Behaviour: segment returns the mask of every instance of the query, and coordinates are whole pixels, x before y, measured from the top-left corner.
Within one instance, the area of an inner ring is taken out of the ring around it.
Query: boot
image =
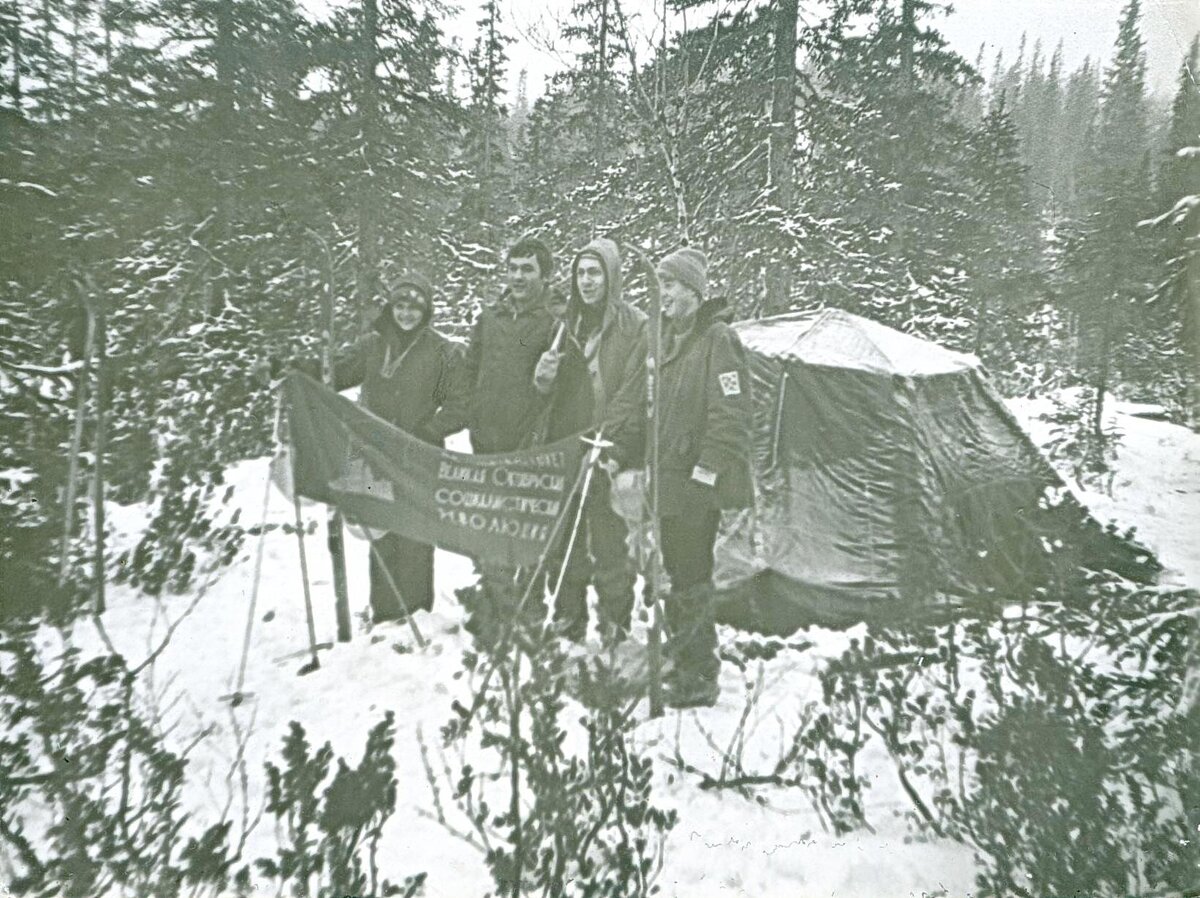
[[[713,706],[719,695],[719,661],[714,617],[715,599],[713,589],[705,583],[679,591],[672,590],[667,597],[664,609],[668,631],[668,654],[673,666],[667,681],[666,702],[673,707]]]

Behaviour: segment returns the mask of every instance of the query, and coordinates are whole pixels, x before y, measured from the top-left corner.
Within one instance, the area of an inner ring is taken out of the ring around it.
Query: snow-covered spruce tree
[[[37,338],[51,322],[45,310],[26,310],[18,284],[9,282],[0,293],[0,431],[6,436],[0,448],[0,589],[0,622],[31,617],[48,612],[56,616],[70,613],[83,597],[84,576],[72,575],[60,586],[58,566],[61,558],[64,508],[58,490],[68,474],[63,448],[67,442],[70,410],[68,384],[80,375],[68,366],[46,365],[48,354]],[[73,518],[81,515],[81,507],[70,509]]]
[[[1038,339],[1044,336],[1036,324],[1044,309],[1048,282],[1040,216],[1030,193],[1016,128],[1002,95],[995,101],[980,124],[970,132],[966,173],[974,212],[963,224],[958,236],[971,274],[968,289],[973,332],[972,349],[1011,392],[1043,386],[1047,375],[1035,362],[1045,358],[1050,348]]]
[[[468,707],[455,702],[455,716],[442,731],[448,746],[458,746],[463,761],[452,785],[453,797],[475,834],[468,839],[483,851],[498,895],[603,896],[607,898],[642,898],[658,892],[655,880],[661,867],[666,838],[677,816],[653,803],[651,761],[638,751],[632,735],[637,701],[603,663],[575,672],[554,635],[527,630],[483,660],[469,653],[466,668],[483,677]],[[570,682],[589,704],[584,710],[571,698]],[[569,723],[563,717],[576,714],[579,719]]]
[[[1079,433],[1090,468],[1101,474],[1107,467],[1106,454],[1109,441],[1105,425],[1106,403],[1113,389],[1125,382],[1146,383],[1156,377],[1157,361],[1152,352],[1148,320],[1143,311],[1155,277],[1151,239],[1138,225],[1152,210],[1152,199],[1144,54],[1139,22],[1140,0],[1130,0],[1122,12],[1114,59],[1105,74],[1100,117],[1090,155],[1081,174],[1084,211],[1062,231],[1066,236],[1061,268],[1063,298],[1076,333],[1076,369],[1088,393]]]
[[[938,31],[918,24],[933,6],[920,0],[890,1],[842,0],[823,24],[806,32],[805,43],[815,68],[815,79],[825,102],[807,104],[800,124],[812,147],[801,168],[812,191],[811,214],[820,221],[836,221],[850,239],[840,242],[823,277],[811,284],[815,301],[842,307],[924,336],[959,345],[969,344],[972,314],[969,307],[970,263],[958,238],[973,213],[969,195],[968,132],[955,114],[954,97],[975,77],[964,60],[948,49]]]
[[[1182,407],[1194,430],[1200,426],[1200,93],[1193,76],[1200,66],[1200,38],[1195,39],[1181,66],[1178,91],[1172,104],[1164,156],[1159,170],[1157,191],[1159,215],[1142,225],[1154,229],[1158,242],[1157,256],[1166,274],[1157,285],[1147,310],[1159,339],[1159,357],[1166,396]],[[1173,380],[1179,385],[1173,389],[1170,385]]]

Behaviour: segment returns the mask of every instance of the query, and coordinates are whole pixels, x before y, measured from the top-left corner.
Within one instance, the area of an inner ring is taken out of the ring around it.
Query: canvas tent
[[[838,310],[778,316],[734,325],[749,354],[756,410],[754,445],[757,500],[754,508],[727,520],[717,548],[717,586],[722,591],[721,620],[746,629],[783,635],[810,624],[837,625],[902,616],[973,602],[1049,594],[1066,588],[1082,569],[1112,569],[1139,581],[1153,580],[1159,567],[1146,550],[1117,537],[1089,517],[1003,405],[977,359]]]

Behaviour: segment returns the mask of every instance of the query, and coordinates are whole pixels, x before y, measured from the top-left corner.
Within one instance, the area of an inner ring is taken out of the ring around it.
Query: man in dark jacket
[[[506,291],[496,303],[482,310],[474,326],[464,362],[465,403],[462,407],[469,429],[475,453],[509,452],[539,444],[545,440],[549,401],[534,385],[534,372],[540,358],[551,345],[560,324],[560,310],[549,287],[554,257],[544,241],[526,236],[512,246],[506,256]],[[493,643],[505,626],[511,622],[525,585],[517,582],[517,570],[507,565],[479,562],[480,586],[458,592],[469,613],[466,627],[485,647]],[[545,608],[538,595],[526,603],[523,613],[530,623],[539,619]]]
[[[373,332],[358,342],[334,365],[334,388],[339,391],[361,384],[360,403],[375,415],[426,442],[441,446],[447,436],[462,429],[465,421],[455,412],[462,353],[457,345],[431,327],[434,291],[429,281],[415,272],[397,280],[390,286],[388,303],[375,322]],[[375,622],[400,618],[405,605],[410,612],[433,608],[433,547],[390,532],[372,540],[370,563],[370,602]]]
[[[587,586],[593,582],[599,601],[600,633],[607,643],[624,638],[629,632],[634,596],[635,575],[626,543],[628,530],[622,518],[612,510],[610,475],[640,461],[644,451],[646,316],[623,301],[621,261],[616,243],[602,237],[589,243],[576,257],[572,266],[571,296],[567,306],[565,337],[559,348],[546,351],[535,372],[535,385],[540,392],[553,395],[547,439],[556,440],[584,430],[599,431],[613,444],[606,452],[605,469],[594,474],[574,544],[564,559],[570,534],[565,532],[546,564],[552,589],[562,571],[562,579],[555,608],[555,619],[568,639],[582,643],[588,627]],[[568,510],[568,521],[573,521],[577,510]]]
[[[466,414],[473,449],[477,453],[505,452],[528,447],[543,441],[547,402],[534,386],[533,377],[538,360],[551,343],[560,315],[549,285],[554,259],[547,245],[537,238],[523,238],[511,247],[507,255],[506,291],[496,303],[483,309],[475,323],[465,357],[464,378],[468,388]]]
[[[664,257],[656,266],[662,289],[664,322],[659,392],[658,457],[659,525],[663,565],[671,583],[664,607],[672,668],[667,681],[667,700],[674,708],[714,704],[719,694],[713,585],[714,549],[722,509],[746,508],[754,502],[750,458],[752,415],[749,379],[744,350],[734,331],[717,317],[720,305],[708,300],[707,261],[700,251],[686,247]]]

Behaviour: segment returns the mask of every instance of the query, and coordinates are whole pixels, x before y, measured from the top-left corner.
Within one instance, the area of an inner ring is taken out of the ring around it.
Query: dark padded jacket
[[[622,468],[638,464],[644,452],[646,397],[647,316],[623,300],[620,258],[616,244],[609,239],[600,238],[588,244],[576,257],[572,267],[572,291],[566,314],[567,332],[559,375],[556,379],[549,433],[550,441],[581,431],[604,427],[605,438],[614,443],[608,453]],[[586,254],[598,257],[605,271],[607,287],[603,315],[598,328],[589,333],[585,331],[582,300],[575,285],[575,271],[580,257]]]
[[[403,334],[386,312],[376,321],[375,330],[350,348],[334,365],[334,388],[339,391],[362,384],[360,403],[377,416],[427,442],[440,445],[448,435],[463,429],[465,422],[460,412],[462,347],[425,323],[411,336]]]
[[[543,297],[520,309],[507,293],[493,305],[482,310],[474,326],[464,360],[464,383],[467,391],[460,411],[471,432],[472,447],[476,453],[506,452],[538,444],[545,439],[548,399],[539,394],[534,385],[533,374],[539,358],[550,347],[555,329],[561,317],[561,305],[548,290]]]
[[[711,301],[701,306],[692,329],[678,343],[672,339],[669,326],[664,328],[659,399],[659,515],[686,515],[700,508],[736,509],[751,506],[754,498],[751,465],[752,403],[745,351],[737,335],[728,324],[715,318],[721,306]]]

